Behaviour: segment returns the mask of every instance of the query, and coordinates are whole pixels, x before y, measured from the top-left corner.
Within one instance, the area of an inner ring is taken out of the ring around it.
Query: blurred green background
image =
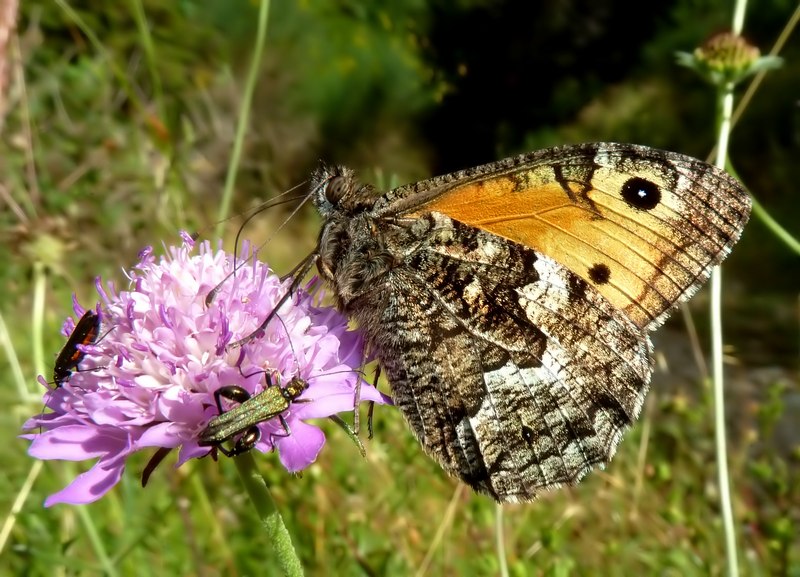
[[[0,312],[9,334],[0,361],[4,470],[0,500],[7,540],[0,554],[2,575],[95,575],[114,567],[120,575],[273,575],[278,569],[230,462],[205,460],[175,470],[163,465],[143,491],[138,478],[149,454],[130,464],[121,485],[92,506],[42,508],[42,500],[74,477],[77,468],[48,462],[30,487],[27,442],[14,439],[26,418],[42,409],[37,372],[48,372],[64,339],[59,333],[74,291],[85,306],[95,301],[94,276],[121,281],[143,246],[176,243],[179,228],[213,236],[256,33],[258,2],[208,0],[100,2],[24,1],[10,49],[11,78],[0,136]],[[599,140],[634,142],[706,157],[714,145],[714,92],[693,71],[675,65],[674,51],[691,51],[712,34],[729,27],[731,3],[719,0],[522,2],[481,0],[272,2],[267,40],[236,181],[232,212],[243,212],[305,180],[320,158],[358,168],[363,180],[390,186],[556,144]],[[660,365],[641,422],[628,434],[609,470],[592,473],[580,486],[545,495],[535,503],[504,508],[504,548],[511,575],[720,575],[725,566],[713,451],[710,391],[701,378],[680,313],[655,336]],[[320,459],[301,479],[280,469],[275,455],[258,455],[310,575],[496,575],[496,509],[490,500],[462,490],[419,450],[397,412],[379,407],[366,461],[339,430],[327,426],[330,441]],[[800,392],[798,388],[798,256],[754,218],[725,268],[732,478],[740,561],[750,575],[800,575]],[[733,131],[732,164],[755,197],[793,233],[800,233],[800,44],[794,35],[781,51],[786,65],[768,75]],[[263,252],[279,271],[288,271],[316,242],[317,216],[305,208]],[[770,0],[751,5],[744,28],[747,38],[767,53],[798,7],[790,0]],[[46,277],[45,358],[36,359],[31,322],[36,278]],[[283,208],[270,210],[247,226],[244,236],[261,243],[289,212]],[[706,351],[706,290],[690,303]],[[228,249],[241,220],[225,223]]]

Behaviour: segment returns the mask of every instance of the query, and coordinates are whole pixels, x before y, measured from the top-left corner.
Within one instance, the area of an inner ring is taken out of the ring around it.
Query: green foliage
[[[424,35],[425,6],[423,2],[346,3],[344,7],[321,0],[316,0],[295,11],[278,11],[274,24],[274,48],[292,61],[303,64],[303,74],[286,94],[300,110],[310,110],[321,119],[323,136],[356,139],[365,136],[374,137],[376,128],[384,128],[386,120],[398,121],[415,113],[431,103],[430,71],[426,70],[419,53],[420,35]]]
[[[511,4],[482,0],[430,3],[305,0],[273,3],[265,61],[236,190],[238,208],[245,209],[302,180],[318,157],[357,164],[376,180],[395,183],[426,175],[448,155],[468,164],[470,149],[508,152],[577,140],[625,140],[705,155],[713,139],[713,95],[692,74],[674,67],[673,52],[692,49],[727,22],[730,5],[720,0],[678,0],[663,6],[650,34],[606,38],[604,12],[616,23],[630,9],[625,2],[598,2],[586,19],[566,17],[557,3],[530,6],[548,16],[508,22]],[[34,464],[17,435],[24,420],[42,407],[35,374],[51,370],[72,291],[86,304],[95,300],[91,280],[99,274],[125,285],[118,268],[131,265],[142,246],[173,242],[179,227],[202,231],[213,219],[230,153],[238,103],[253,40],[257,2],[207,0],[55,3],[35,0],[21,3],[19,55],[25,84],[16,79],[0,137],[0,173],[5,210],[0,211],[0,279],[4,296],[0,311],[11,336],[0,359],[1,429],[10,441],[0,448],[2,509],[8,515]],[[580,486],[544,495],[538,502],[504,509],[505,551],[511,575],[721,575],[724,556],[718,517],[710,401],[694,371],[690,382],[656,387],[645,421],[628,434],[609,470],[593,472]],[[497,575],[494,503],[457,488],[419,448],[395,410],[379,409],[365,460],[339,428],[324,422],[330,445],[301,479],[286,474],[273,455],[257,456],[310,575],[407,575],[428,563],[427,574]],[[173,470],[167,459],[143,491],[137,478],[150,454],[131,461],[121,484],[102,501],[85,507],[41,508],[44,497],[62,487],[87,464],[46,463],[22,503],[0,558],[0,575],[117,574],[270,575],[276,564],[230,462],[206,459]],[[743,374],[730,416],[735,439],[731,450],[737,518],[746,574],[800,575],[800,493],[796,379],[760,385],[754,374],[760,365],[796,366],[796,258],[754,223],[729,263],[734,323],[730,338]],[[770,77],[734,133],[733,156],[745,182],[789,223],[797,222],[798,138],[796,105],[800,51],[789,45],[784,68]],[[317,229],[303,214],[264,249],[279,270],[287,271],[313,243]],[[753,8],[753,38],[765,53],[794,4],[776,0]],[[591,35],[563,33],[570,25],[597,33],[594,64],[623,47],[629,53],[604,73],[574,57]],[[45,285],[44,358],[37,358],[31,322],[37,282]],[[272,210],[244,231],[253,240],[267,239],[282,217]],[[526,49],[535,43],[545,69],[534,68]],[[513,89],[521,77],[533,78],[536,93]],[[510,60],[486,58],[500,42]],[[232,221],[226,239],[229,247],[239,222]],[[692,365],[686,352],[672,366]],[[148,26],[136,19],[140,5]],[[25,382],[15,382],[17,365]]]

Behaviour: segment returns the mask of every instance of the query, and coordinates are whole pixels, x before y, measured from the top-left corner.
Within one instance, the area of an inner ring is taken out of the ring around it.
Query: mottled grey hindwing
[[[445,469],[477,490],[504,501],[531,500],[543,489],[578,481],[593,465],[606,463],[612,456],[623,431],[639,414],[651,374],[649,338],[580,278],[542,254],[433,213],[423,242],[418,242],[402,263],[382,275],[375,291],[367,291],[349,306],[380,358],[392,387],[393,397],[425,450],[440,462]]]

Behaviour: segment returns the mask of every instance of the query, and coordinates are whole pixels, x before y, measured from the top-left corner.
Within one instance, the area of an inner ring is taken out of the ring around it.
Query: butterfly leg
[[[337,415],[332,415],[328,418],[342,429],[359,449],[362,457],[366,457],[366,450],[356,431],[347,424],[342,418]]]
[[[375,403],[371,400],[368,405],[368,439],[372,439],[374,435],[373,422],[374,411]],[[381,367],[378,363],[374,375],[373,384],[372,382],[374,388],[377,389],[378,383],[381,373]]]

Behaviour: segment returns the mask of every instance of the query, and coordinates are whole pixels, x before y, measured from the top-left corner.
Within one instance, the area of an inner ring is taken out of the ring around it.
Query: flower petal
[[[59,503],[78,504],[86,504],[98,500],[118,483],[124,470],[124,460],[107,461],[99,460],[90,470],[79,475],[65,488],[49,496],[45,501],[45,508]]]
[[[291,434],[284,437],[274,437],[274,442],[278,449],[280,461],[289,472],[297,472],[306,468],[316,460],[325,442],[325,436],[321,429],[298,420],[291,423]]]

